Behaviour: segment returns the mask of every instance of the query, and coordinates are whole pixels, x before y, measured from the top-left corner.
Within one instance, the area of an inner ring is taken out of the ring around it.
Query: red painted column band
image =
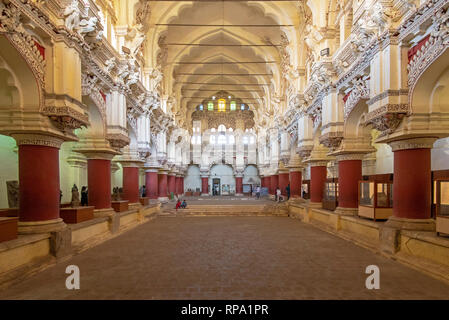
[[[327,174],[327,170],[326,166],[313,166],[312,165],[311,170],[310,193],[311,191],[310,200],[312,202],[318,203],[322,202],[324,186],[324,184],[326,180]]]
[[[398,218],[419,219],[429,219],[431,216],[431,149],[424,148],[422,149],[410,149],[394,151],[394,170],[393,193],[393,215]]]
[[[243,178],[241,177],[237,177],[235,178],[236,184],[236,194],[243,194]]]
[[[277,175],[272,175],[270,179],[271,188],[270,190],[270,194],[274,195],[276,194],[276,190],[279,184],[279,176]]]
[[[59,218],[59,203],[60,193],[59,170],[59,148],[35,145],[19,145],[18,149],[19,157],[19,220],[24,222],[54,220]]]
[[[168,193],[167,181],[167,179],[168,181],[166,172],[165,174],[158,173],[158,196],[162,198],[163,198],[167,197]]]
[[[202,183],[202,189],[201,193],[204,194],[208,194],[208,177],[201,177]]]
[[[139,167],[123,167],[123,198],[131,203],[139,203]]]
[[[176,176],[174,175],[168,175],[167,181],[168,185],[168,192],[170,195],[173,191],[174,195],[176,192]]]
[[[178,194],[176,195],[180,194],[180,180],[181,178],[177,176],[176,178],[175,176],[175,194]]]
[[[90,206],[95,206],[96,209],[100,209],[111,208],[111,161],[104,159],[88,159],[88,202]]]
[[[286,190],[286,188],[289,183],[289,173],[281,173],[278,175],[279,183],[279,187],[281,191],[281,194],[285,196],[287,195]]]
[[[344,208],[358,208],[358,184],[362,177],[362,160],[344,160],[338,162],[339,173],[338,182],[338,206]]]
[[[184,194],[184,177],[181,177],[180,186],[180,191],[181,189],[180,193],[183,194]]]
[[[291,171],[290,174],[290,187],[291,197],[300,197],[301,195],[302,176],[302,172],[300,171]]]
[[[151,199],[157,199],[158,197],[158,176],[157,172],[147,171],[145,174],[145,182],[146,196]]]

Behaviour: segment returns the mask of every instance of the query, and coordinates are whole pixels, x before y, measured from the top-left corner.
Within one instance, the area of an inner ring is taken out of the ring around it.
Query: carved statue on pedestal
[[[78,207],[80,204],[80,197],[78,189],[75,183],[72,188],[72,192],[71,207]]]
[[[19,182],[17,181],[6,181],[7,186],[8,202],[9,208],[18,208],[19,206]]]
[[[113,188],[112,201],[120,201],[120,192],[119,187],[115,187]]]

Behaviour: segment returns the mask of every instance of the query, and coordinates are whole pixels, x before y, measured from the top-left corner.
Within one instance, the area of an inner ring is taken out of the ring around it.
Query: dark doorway
[[[220,183],[220,179],[218,178],[213,178],[212,183],[212,194],[215,195],[219,195],[221,194]]]

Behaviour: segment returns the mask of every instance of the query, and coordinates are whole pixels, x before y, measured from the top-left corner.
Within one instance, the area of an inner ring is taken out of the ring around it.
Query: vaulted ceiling
[[[241,99],[256,111],[256,122],[270,106],[270,95],[279,90],[281,74],[280,67],[281,59],[280,55],[281,33],[286,34],[289,42],[296,42],[299,13],[298,4],[294,2],[248,1],[228,1],[201,1],[187,2],[159,1],[151,2],[150,52],[147,56],[151,64],[162,63],[164,76],[163,90],[165,94],[173,97],[172,112],[185,123],[191,122],[191,114],[206,96],[211,96],[215,92],[224,90]]]

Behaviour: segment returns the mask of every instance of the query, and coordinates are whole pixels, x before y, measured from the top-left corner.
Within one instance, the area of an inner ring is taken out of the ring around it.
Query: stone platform
[[[179,198],[181,199],[185,199],[187,203],[187,208],[175,210],[176,201],[171,201],[163,205],[161,215],[192,216],[281,216],[285,217],[288,216],[288,209],[285,203],[278,203],[265,199],[260,199],[240,197],[232,197],[225,196],[221,197],[217,197],[199,198],[195,197],[187,198]]]

